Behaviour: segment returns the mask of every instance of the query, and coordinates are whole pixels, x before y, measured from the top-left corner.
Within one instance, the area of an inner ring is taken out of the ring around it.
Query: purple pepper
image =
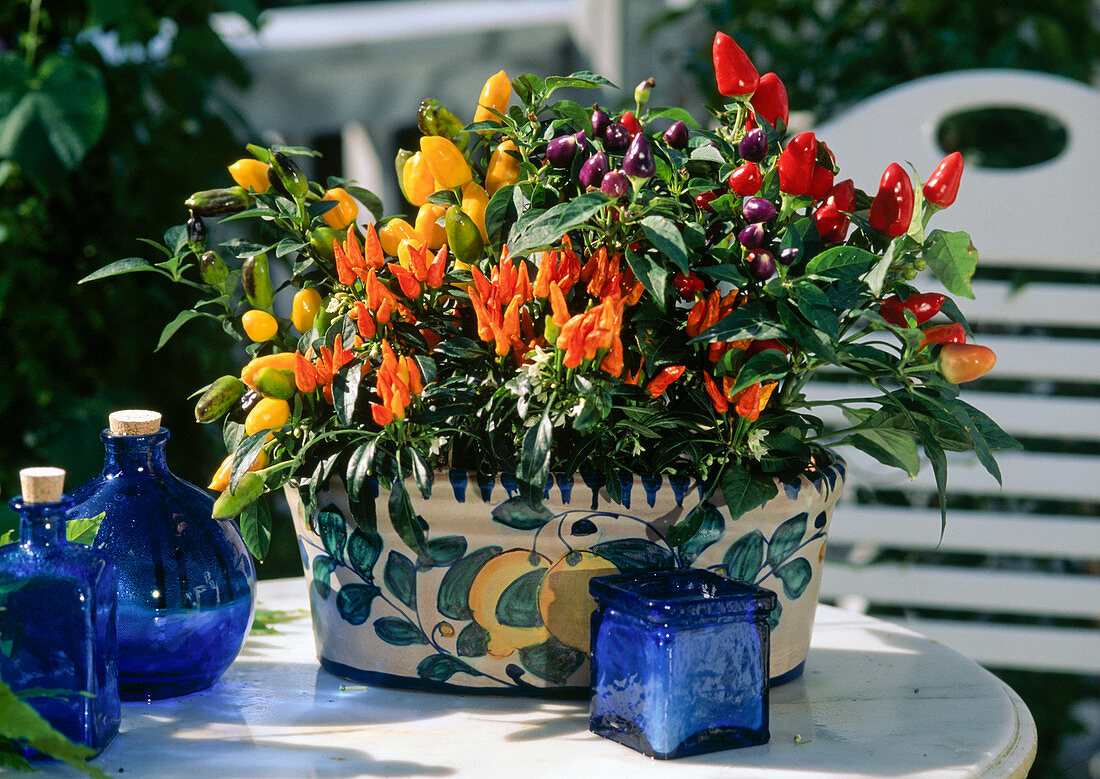
[[[788,266],[792,264],[798,260],[801,254],[801,250],[797,247],[788,247],[779,251],[778,260],[781,264]]]
[[[742,208],[742,213],[746,221],[750,223],[758,223],[771,221],[777,215],[777,211],[775,207],[769,200],[759,197],[751,197],[744,201]]]
[[[626,127],[617,122],[612,122],[606,128],[603,135],[606,148],[610,151],[620,151],[626,148],[630,142],[630,134]]]
[[[611,121],[607,112],[597,107],[591,115],[591,121],[593,128],[595,138],[602,138]]]
[[[578,180],[582,188],[595,187],[599,187],[604,177],[607,173],[609,169],[609,163],[607,154],[601,151],[593,155],[587,160],[582,165],[578,175]]]
[[[624,156],[622,170],[627,176],[633,179],[647,179],[652,177],[656,170],[655,160],[650,142],[643,133],[637,133]]]
[[[748,255],[749,269],[750,274],[756,279],[761,281],[765,281],[771,277],[775,272],[776,266],[773,255],[769,252],[765,250],[757,250],[752,252]]]
[[[663,136],[666,143],[670,146],[677,149],[683,149],[687,146],[689,135],[686,124],[682,121],[675,121],[665,132]]]
[[[607,173],[603,178],[600,188],[601,192],[613,198],[619,198],[626,194],[629,189],[630,183],[625,173],[621,170],[615,170]]]
[[[745,161],[754,162],[758,162],[764,159],[768,151],[768,143],[766,133],[760,128],[755,128],[747,132],[738,145],[738,151],[740,155]]]
[[[577,140],[575,136],[571,134],[555,138],[548,143],[546,154],[546,158],[553,167],[560,168],[568,168],[574,157],[577,149]]]
[[[759,249],[764,243],[766,236],[765,229],[762,223],[752,223],[741,230],[738,234],[738,240],[741,245],[747,249]]]

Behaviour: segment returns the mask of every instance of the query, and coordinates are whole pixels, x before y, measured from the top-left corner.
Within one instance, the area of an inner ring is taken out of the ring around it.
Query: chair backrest
[[[969,231],[981,255],[974,301],[958,300],[979,340],[997,351],[998,362],[991,376],[963,389],[963,398],[985,411],[1025,444],[1023,450],[1000,453],[1003,489],[971,458],[952,459],[948,486],[950,511],[942,542],[930,468],[912,483],[861,457],[849,455],[851,474],[846,502],[839,506],[830,536],[831,563],[823,576],[822,596],[843,604],[884,608],[912,626],[993,667],[1100,674],[1100,221],[1092,211],[1091,190],[1100,173],[1100,91],[1062,78],[1020,71],[971,70],[924,78],[882,93],[816,130],[835,153],[843,174],[873,193],[882,170],[892,161],[910,162],[925,178],[944,155],[935,139],[943,118],[960,111],[984,108],[1023,108],[1052,116],[1065,127],[1069,139],[1062,153],[1048,162],[1013,170],[967,168],[956,204],[933,219],[932,227]]]

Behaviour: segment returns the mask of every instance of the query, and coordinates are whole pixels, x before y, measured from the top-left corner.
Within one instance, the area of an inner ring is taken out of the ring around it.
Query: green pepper
[[[195,216],[217,216],[234,214],[244,210],[252,205],[254,201],[254,197],[240,186],[226,188],[207,190],[195,193],[185,201],[185,205]]]
[[[219,418],[231,409],[249,389],[238,377],[231,375],[225,375],[214,381],[198,400],[195,407],[195,418],[197,423],[209,423]]]
[[[310,234],[310,245],[313,252],[319,258],[331,263],[335,262],[334,247],[334,241],[344,241],[347,234],[346,230],[339,230],[326,226],[315,228]]]
[[[270,367],[263,367],[257,374],[255,380],[256,389],[265,397],[287,400],[293,397],[296,390],[295,380],[293,371],[286,370]]]
[[[445,106],[437,100],[429,98],[421,103],[417,113],[417,125],[422,134],[427,135],[440,136],[452,141],[460,149],[464,151],[468,144],[468,136],[463,131],[463,123]]]
[[[260,253],[247,258],[242,267],[242,283],[247,299],[253,308],[271,312],[273,302],[274,292],[270,276],[268,259],[266,254]]]
[[[216,252],[211,250],[204,253],[200,261],[200,273],[204,282],[214,287],[218,287],[225,281],[229,274],[229,270],[224,260]]]
[[[235,490],[226,490],[215,501],[212,512],[212,519],[227,519],[237,516],[257,500],[264,491],[264,478],[257,473],[250,471],[241,477]]]
[[[271,167],[268,173],[270,183],[287,194],[292,199],[298,199],[303,197],[308,193],[309,185],[308,180],[296,163],[289,157],[281,152],[275,152],[271,159]]]
[[[405,187],[404,178],[404,170],[406,162],[416,154],[412,151],[404,149],[400,149],[397,153],[394,163],[397,176],[397,181],[403,197],[408,201],[411,202]]]
[[[445,229],[449,249],[459,261],[468,263],[472,262],[480,257],[484,248],[484,242],[476,223],[464,212],[457,206],[452,206],[447,209],[445,220]]]

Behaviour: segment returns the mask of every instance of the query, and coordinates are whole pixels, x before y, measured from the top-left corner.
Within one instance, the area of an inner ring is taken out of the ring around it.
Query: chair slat
[[[1093,576],[1019,571],[989,570],[948,566],[894,563],[877,563],[861,567],[832,560],[823,571],[821,589],[823,597],[838,598],[851,593],[871,593],[875,603],[899,606],[1013,614],[1031,614],[1092,619],[1100,619],[1100,577]]]

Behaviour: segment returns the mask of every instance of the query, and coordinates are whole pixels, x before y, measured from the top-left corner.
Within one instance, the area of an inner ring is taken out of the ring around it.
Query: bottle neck
[[[104,476],[151,474],[168,471],[164,449],[169,436],[169,431],[162,427],[157,433],[146,435],[123,436],[113,435],[106,429],[101,435],[105,448],[105,459],[103,471]]]
[[[19,498],[13,498],[8,505],[20,516],[20,543],[25,545],[44,546],[67,544],[65,529],[67,517],[66,512],[73,504],[69,498],[63,497],[60,502],[26,504]]]

